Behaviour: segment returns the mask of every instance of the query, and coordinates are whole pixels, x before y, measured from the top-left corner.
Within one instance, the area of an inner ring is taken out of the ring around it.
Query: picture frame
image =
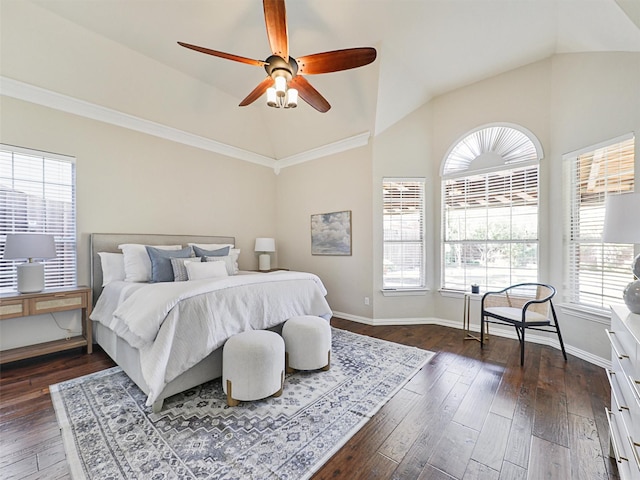
[[[333,212],[316,214],[311,214],[311,255],[317,255],[350,256],[352,253],[351,228],[351,210]]]

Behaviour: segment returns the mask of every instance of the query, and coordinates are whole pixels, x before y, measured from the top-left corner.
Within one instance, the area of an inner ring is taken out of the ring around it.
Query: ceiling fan
[[[267,34],[272,54],[264,61],[252,59],[181,42],[177,43],[183,47],[207,54],[251,65],[264,67],[268,76],[238,105],[246,106],[254,102],[266,92],[268,105],[274,107],[292,108],[297,106],[297,95],[321,113],[327,112],[331,107],[327,100],[306,80],[303,75],[322,74],[357,68],[372,63],[376,57],[376,49],[369,47],[344,49],[313,54],[296,58],[289,56],[288,30],[284,0],[263,0],[264,12]]]

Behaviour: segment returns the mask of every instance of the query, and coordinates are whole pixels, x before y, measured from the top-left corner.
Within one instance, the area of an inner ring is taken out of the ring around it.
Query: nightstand
[[[82,286],[57,289],[51,289],[36,293],[21,294],[17,293],[10,293],[0,294],[0,320],[25,317],[35,315],[82,309],[82,335],[64,339],[57,340],[6,350],[0,352],[0,364],[6,363],[65,350],[87,346],[87,354],[92,354],[92,326],[90,317],[92,306],[92,289]]]

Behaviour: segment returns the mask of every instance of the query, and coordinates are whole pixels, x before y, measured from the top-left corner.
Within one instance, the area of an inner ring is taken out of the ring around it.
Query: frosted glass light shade
[[[298,99],[298,93],[297,89],[291,88],[287,90],[287,107],[291,108],[295,108],[297,107]]]

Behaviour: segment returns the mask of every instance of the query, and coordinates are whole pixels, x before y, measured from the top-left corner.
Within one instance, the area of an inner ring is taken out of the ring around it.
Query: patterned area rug
[[[332,365],[329,371],[299,372],[286,376],[283,396],[252,402],[243,402],[237,407],[227,407],[220,379],[205,384],[167,399],[161,412],[155,414],[145,405],[146,395],[117,367],[52,386],[51,392],[73,478],[108,479],[308,479],[341,447],[433,356],[432,352],[372,338],[333,328]]]

